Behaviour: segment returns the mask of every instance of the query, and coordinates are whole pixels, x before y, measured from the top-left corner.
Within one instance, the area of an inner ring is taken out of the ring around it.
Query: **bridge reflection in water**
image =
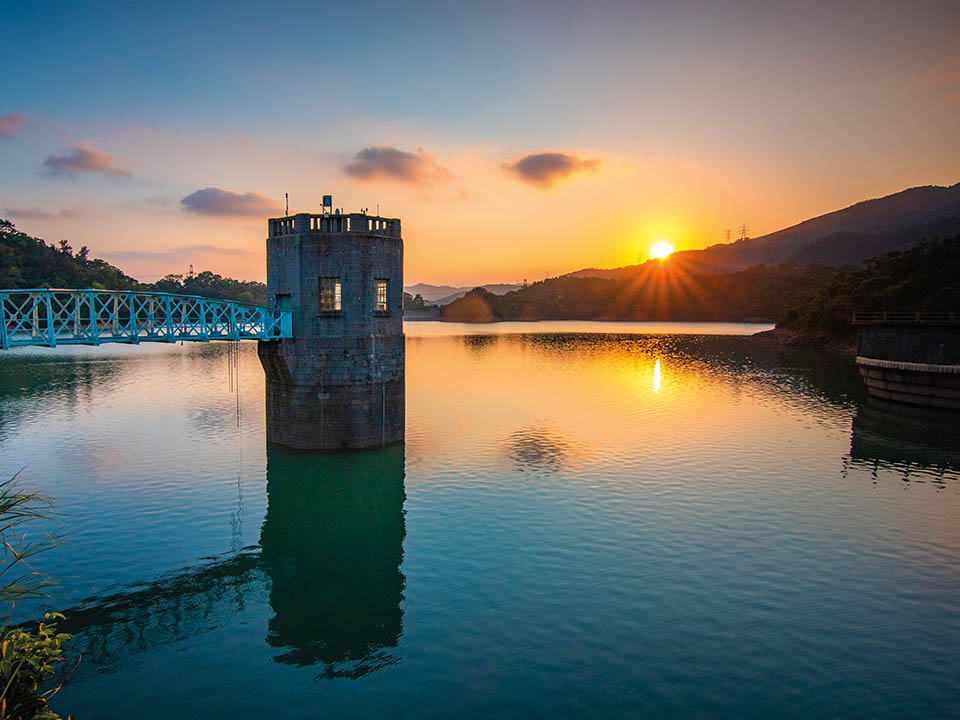
[[[136,660],[136,655],[222,627],[230,617],[242,612],[268,589],[272,615],[264,631],[268,645],[277,649],[276,663],[318,667],[318,677],[360,677],[399,660],[396,650],[402,629],[404,578],[401,569],[405,531],[404,449],[400,443],[386,448],[345,454],[312,454],[267,446],[267,509],[258,545],[235,555],[67,609],[63,631],[74,634],[70,653],[84,657],[76,676],[114,671]]]

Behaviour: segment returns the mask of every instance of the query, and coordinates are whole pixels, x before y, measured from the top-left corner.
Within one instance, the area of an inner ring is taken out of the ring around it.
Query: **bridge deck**
[[[0,349],[22,346],[55,346],[65,344],[85,344],[196,341],[256,339],[263,340],[292,337],[292,314],[239,302],[176,294],[131,291],[31,289],[27,290],[0,290]]]

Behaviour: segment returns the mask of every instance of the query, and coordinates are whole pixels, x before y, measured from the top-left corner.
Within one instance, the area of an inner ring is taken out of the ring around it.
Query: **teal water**
[[[628,335],[540,323],[530,331],[459,335],[411,322],[407,329],[407,439],[404,445],[364,453],[316,455],[265,447],[262,375],[253,343],[240,346],[239,398],[229,379],[227,344],[39,349],[0,354],[0,477],[20,471],[23,485],[55,497],[65,539],[41,564],[58,582],[51,604],[67,612],[73,652],[82,658],[53,705],[77,718],[266,717],[960,717],[960,607],[960,451],[906,431],[865,399],[852,361],[818,353],[774,352],[727,333],[744,329],[687,325],[667,330],[721,334],[664,335],[665,328],[633,328]]]

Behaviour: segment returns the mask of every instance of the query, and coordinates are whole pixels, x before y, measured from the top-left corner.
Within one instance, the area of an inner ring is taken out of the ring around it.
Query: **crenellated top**
[[[385,218],[358,213],[344,214],[321,214],[299,213],[294,215],[280,218],[268,219],[268,237],[274,237],[309,232],[336,233],[353,233],[401,238],[400,220],[395,218]]]

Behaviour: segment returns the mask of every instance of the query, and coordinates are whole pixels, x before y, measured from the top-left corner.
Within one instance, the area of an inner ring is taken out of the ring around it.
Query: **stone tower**
[[[301,214],[268,220],[267,255],[267,282],[268,304],[271,308],[292,311],[293,338],[259,342],[258,353],[266,375],[266,425],[268,442],[297,449],[336,449],[377,447],[403,440],[405,427],[404,338],[402,321],[403,255],[400,221],[361,214]]]

